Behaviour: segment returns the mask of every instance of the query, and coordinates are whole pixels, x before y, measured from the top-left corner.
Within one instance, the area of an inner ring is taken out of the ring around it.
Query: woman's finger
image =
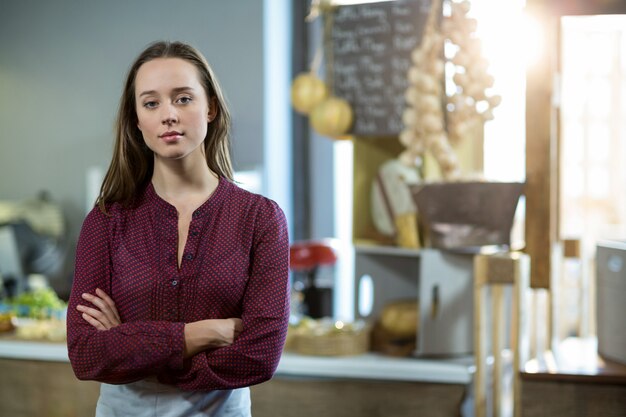
[[[100,330],[106,330],[112,327],[107,318],[102,312],[96,309],[82,305],[78,305],[76,309],[82,313],[82,317],[86,319],[90,324]],[[85,317],[89,317],[88,321]]]
[[[109,321],[106,315],[101,312],[100,310],[90,307],[82,305],[78,305],[77,308],[80,311],[85,314],[87,314],[102,323],[105,327],[109,327],[111,323]]]
[[[98,308],[88,312],[88,313],[95,318],[102,321],[105,317],[107,321],[111,321],[113,319],[113,315],[108,307],[103,300],[96,296],[88,293],[82,294],[82,298]]]
[[[107,330],[107,329],[102,323],[86,313],[82,313],[82,318],[87,321],[87,322],[98,330]]]
[[[114,315],[115,319],[117,320],[117,324],[121,324],[121,320],[118,312],[114,302],[104,291],[98,288],[97,290],[96,288],[96,293],[107,305],[111,311]]]
[[[82,294],[82,298],[88,301],[99,309],[100,312],[106,317],[109,324],[114,325],[120,324],[116,309],[112,310],[110,306],[101,298],[89,293]]]

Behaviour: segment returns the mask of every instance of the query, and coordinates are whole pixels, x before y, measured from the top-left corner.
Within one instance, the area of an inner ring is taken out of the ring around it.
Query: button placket
[[[184,261],[179,269],[178,262],[178,214],[173,207],[168,206],[163,208],[160,214],[161,220],[160,224],[161,234],[161,238],[159,244],[161,251],[163,270],[163,280],[160,284],[163,288],[163,297],[160,302],[161,318],[168,321],[176,321],[180,319],[180,312],[183,307],[179,304],[181,291],[184,291],[183,284],[185,264]],[[186,254],[190,251],[185,251],[182,258],[186,260]]]
[[[183,259],[187,261],[193,261],[195,257],[194,255],[197,249],[199,243],[198,241],[198,237],[200,234],[201,223],[200,218],[203,214],[197,210],[192,213],[192,220],[189,226],[189,234],[187,251],[183,255]]]

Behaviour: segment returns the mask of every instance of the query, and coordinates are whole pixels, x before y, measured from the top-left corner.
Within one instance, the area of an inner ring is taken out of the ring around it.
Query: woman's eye
[[[191,102],[192,100],[192,98],[187,96],[182,96],[184,97],[180,97],[177,101],[182,104],[187,104]]]
[[[150,109],[156,108],[158,104],[156,101],[148,101],[143,104],[144,107]]]

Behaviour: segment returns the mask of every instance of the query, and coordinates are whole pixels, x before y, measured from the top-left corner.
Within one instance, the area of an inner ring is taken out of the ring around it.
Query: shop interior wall
[[[260,169],[263,163],[263,2],[254,0],[223,1],[213,0],[190,0],[175,3],[165,0],[102,1],[62,0],[51,2],[43,0],[3,0],[0,24],[0,200],[21,200],[34,197],[45,189],[54,200],[60,203],[68,220],[70,239],[75,240],[88,206],[86,178],[88,170],[93,167],[106,168],[112,151],[113,127],[124,76],[132,60],[148,43],[159,39],[188,41],[198,47],[211,63],[227,96],[233,115],[233,160],[236,170]],[[63,293],[72,275],[70,261],[60,281],[53,284]]]

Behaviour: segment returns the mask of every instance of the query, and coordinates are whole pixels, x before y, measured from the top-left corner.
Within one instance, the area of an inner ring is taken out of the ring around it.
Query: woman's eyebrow
[[[185,86],[183,87],[176,87],[171,90],[171,92],[176,94],[182,92],[191,91],[195,90],[191,87]],[[157,90],[148,90],[139,94],[139,98],[140,97],[147,95],[153,95],[157,94]]]

